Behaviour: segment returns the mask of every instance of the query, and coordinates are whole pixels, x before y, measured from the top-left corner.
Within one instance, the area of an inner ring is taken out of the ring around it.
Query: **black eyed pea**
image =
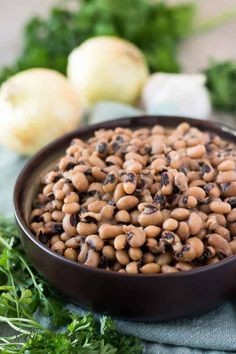
[[[76,236],[74,237],[73,237],[65,241],[66,248],[67,247],[75,249],[79,248],[84,242],[84,238],[81,236]]]
[[[227,220],[228,222],[232,222],[236,221],[236,208],[233,208],[227,215]]]
[[[115,217],[115,221],[118,223],[130,223],[130,214],[125,210],[120,210],[116,213]]]
[[[216,256],[212,258],[208,261],[207,262],[206,264],[209,265],[215,264],[219,262],[219,258]]]
[[[127,153],[125,156],[125,160],[132,160],[137,161],[144,166],[145,166],[146,162],[143,156],[139,155],[140,154],[133,152],[129,152],[131,153]]]
[[[205,154],[206,153],[206,149],[204,145],[200,144],[197,145],[192,147],[189,147],[187,150],[187,156],[193,159],[198,159],[202,158]]]
[[[45,223],[48,222],[50,222],[52,219],[52,215],[48,212],[47,212],[43,214],[42,215],[41,217]]]
[[[175,245],[175,244],[180,242],[180,238],[179,237],[176,233],[168,231],[163,231],[161,235],[161,237],[160,242],[168,245]]]
[[[54,184],[52,183],[50,183],[46,185],[43,189],[43,194],[47,196],[52,193]]]
[[[60,239],[64,242],[65,242],[70,239],[70,236],[65,232],[60,235]]]
[[[182,172],[177,172],[175,175],[174,179],[174,183],[175,185],[180,191],[185,192],[187,191],[188,187],[188,181],[186,175]]]
[[[106,224],[107,223],[100,225],[98,232],[100,237],[104,240],[110,239],[114,239],[117,236],[123,233],[123,229],[122,225],[118,225]]]
[[[140,273],[145,274],[159,273],[160,271],[160,266],[156,263],[148,263],[139,268],[140,272]]]
[[[67,203],[63,205],[62,210],[63,213],[68,214],[73,214],[77,213],[80,209],[80,205],[76,202],[70,202],[72,203]]]
[[[143,264],[152,263],[155,261],[155,257],[153,253],[149,252],[146,252],[143,254],[142,261]]]
[[[226,160],[222,162],[217,166],[218,171],[224,172],[226,171],[230,171],[235,169],[235,163],[231,160]]]
[[[123,230],[125,233],[127,237],[127,241],[130,246],[133,247],[139,247],[143,246],[146,240],[146,236],[144,231],[142,227],[136,227],[132,225],[123,225]]]
[[[113,196],[115,202],[116,202],[121,198],[126,195],[126,194],[123,187],[123,183],[118,183],[115,189]]]
[[[189,215],[190,215],[190,211],[188,209],[184,208],[176,208],[171,212],[170,216],[175,219],[179,221],[183,221],[187,219],[188,219]]]
[[[138,210],[135,210],[131,212],[130,215],[130,223],[134,225],[138,225],[138,217],[140,213]]]
[[[125,248],[126,247],[127,239],[126,235],[125,234],[121,234],[117,236],[116,236],[114,240],[114,248],[117,250],[121,250]]]
[[[224,255],[224,256],[228,256],[232,255],[232,251],[229,244],[221,235],[215,234],[208,234],[206,237],[210,246],[214,247],[217,253],[220,253]]]
[[[229,183],[225,183],[221,184],[222,194],[225,197],[235,197],[236,193],[236,182],[233,182]]]
[[[66,248],[64,252],[64,256],[69,259],[75,261],[77,260],[77,253],[75,249],[71,248]]]
[[[159,244],[157,240],[154,238],[148,238],[146,244],[146,246],[151,253],[152,251],[152,254],[156,254],[161,252],[163,251],[163,247],[161,243]]]
[[[109,245],[105,245],[102,250],[102,255],[108,260],[114,260],[115,258],[115,250],[113,246]]]
[[[93,201],[94,202],[88,204],[88,210],[89,212],[100,213],[100,211],[101,211],[103,207],[107,205],[106,201],[100,200],[97,200]]]
[[[128,195],[120,198],[116,203],[117,208],[120,210],[129,210],[134,208],[138,205],[139,201],[140,200],[136,197],[132,195]]]
[[[206,195],[206,194],[203,188],[196,186],[192,187],[189,187],[189,188],[186,193],[188,196],[192,196],[196,198],[197,201],[200,201],[205,199]]]
[[[85,265],[92,267],[97,268],[100,262],[100,258],[98,253],[93,249],[89,249],[87,254],[86,257],[84,264]]]
[[[76,229],[79,235],[83,236],[87,236],[92,234],[96,234],[97,233],[98,225],[92,222],[89,223],[85,222],[79,222],[77,225]]]
[[[177,220],[176,220],[172,218],[169,218],[165,220],[163,224],[163,229],[169,231],[173,231],[177,229],[178,228],[178,224]]]
[[[136,174],[140,174],[140,171],[141,173],[143,167],[141,163],[137,161],[133,160],[126,160],[123,165],[123,167],[126,171],[127,172],[132,172]]]
[[[60,241],[60,236],[59,235],[55,235],[51,237],[50,240],[50,245],[52,246],[53,245],[58,241]]]
[[[132,259],[133,261],[137,261],[141,259],[143,255],[143,253],[141,249],[137,247],[136,248],[134,247],[130,247],[128,250],[128,254],[131,260]]]
[[[65,215],[64,212],[58,211],[59,210],[54,210],[51,215],[53,220],[60,222],[62,222],[64,218]]]
[[[201,217],[196,212],[192,212],[189,217],[188,222],[189,229],[190,233],[190,235],[195,235],[200,232],[203,226],[203,221]]]
[[[192,264],[184,262],[177,262],[175,266],[177,270],[178,269],[180,271],[186,271],[191,270],[195,267]]]
[[[126,266],[126,268],[125,268],[127,273],[132,274],[138,274],[139,271],[138,266],[138,262],[133,261],[133,262],[128,263]]]
[[[225,202],[218,201],[214,201],[210,203],[210,207],[211,211],[212,211],[216,213],[224,214],[228,214],[231,210],[231,205]]]
[[[154,238],[158,236],[158,234],[159,236],[161,232],[161,228],[157,226],[151,225],[150,225],[146,227],[145,226],[144,230],[146,234],[146,237],[149,238],[149,237]]]
[[[198,179],[200,180],[196,180],[192,181],[189,185],[189,188],[194,187],[204,187],[206,183],[203,179]]]
[[[63,190],[58,190],[60,189],[54,191],[54,195],[56,200],[63,200],[65,198],[66,194]]]
[[[229,229],[226,228],[220,225],[218,225],[214,230],[214,232],[220,235],[229,242],[231,239],[230,233]]]
[[[135,173],[133,172],[129,172],[125,177],[123,184],[123,188],[125,192],[125,193],[130,194],[134,193],[135,189],[136,191],[137,183],[137,177]]]
[[[162,212],[161,211],[157,209],[157,207],[151,204],[147,204],[144,209],[139,215],[138,218],[138,222],[141,226],[145,227],[150,225],[154,225],[154,226],[162,224],[163,220]]]
[[[177,252],[174,253],[174,257],[177,261],[186,262],[190,262],[195,259],[197,254],[195,249],[192,244],[187,244],[185,245],[184,245],[181,251]]]
[[[186,208],[191,208],[189,209],[196,207],[197,203],[197,199],[193,196],[189,195],[185,195],[181,197],[178,202],[179,206],[179,207]]]
[[[65,247],[65,243],[59,239],[59,240],[54,243],[53,243],[51,247],[52,251],[54,251],[60,254],[63,254],[66,246]]]
[[[173,261],[172,253],[170,252],[166,252],[161,254],[156,257],[156,263],[160,265],[161,266],[163,265],[172,263]]]
[[[85,241],[89,247],[90,248],[95,249],[97,251],[101,251],[104,245],[104,241],[97,235],[96,234],[92,235],[88,235],[85,240]]]
[[[111,205],[108,204],[104,206],[103,207],[100,212],[101,214],[101,218],[104,220],[111,220],[113,217],[115,209],[115,207]]]
[[[166,162],[165,158],[158,158],[154,160],[153,160],[151,164],[151,169],[155,170],[155,172],[159,172],[163,170],[166,166]]]
[[[78,171],[72,175],[72,182],[75,188],[80,192],[86,192],[89,186],[88,180],[87,179],[85,175],[81,172]]]
[[[161,182],[160,180],[161,186],[161,193],[165,195],[169,195],[172,194],[173,190],[173,175],[168,172],[162,172],[161,175]]]
[[[190,245],[194,248],[196,253],[196,257],[200,257],[203,254],[204,250],[204,246],[203,242],[198,238],[196,237],[192,237],[190,238],[185,242]]]
[[[169,264],[165,264],[161,266],[161,273],[166,273],[166,274],[170,273],[174,273],[178,272],[178,269],[173,266],[167,265]]]
[[[113,165],[117,166],[121,168],[123,163],[123,161],[119,156],[115,155],[111,155],[107,157],[106,160],[106,164],[109,165]]]
[[[105,179],[103,183],[103,189],[105,193],[109,193],[114,192],[115,189],[118,182],[118,177],[116,172],[114,171],[113,171],[109,173],[108,174]]]
[[[117,261],[122,265],[127,265],[130,261],[128,254],[126,250],[117,250],[115,254]]]
[[[104,161],[97,155],[97,152],[93,152],[92,155],[89,156],[88,160],[91,165],[91,166],[95,166],[103,169],[104,167],[105,169],[106,165]]]
[[[89,249],[88,245],[85,243],[83,243],[80,248],[78,254],[77,261],[80,263],[84,263],[86,260]]]
[[[187,239],[190,235],[190,233],[189,226],[187,222],[180,222],[177,230],[176,231],[176,232],[181,240],[183,241]]]
[[[233,240],[229,242],[229,245],[231,249],[233,254],[236,254],[236,238],[233,239]]]
[[[163,221],[163,222],[169,218],[170,218],[171,211],[167,209],[164,209],[160,212],[162,213]]]
[[[216,213],[214,214],[216,217],[219,225],[224,226],[226,226],[227,223],[226,218],[223,214]]]
[[[225,183],[229,184],[227,183],[235,182],[236,180],[236,172],[234,171],[227,171],[223,172],[220,172],[217,177],[216,180],[216,182],[220,184]]]
[[[77,232],[76,229],[77,221],[70,214],[66,214],[64,218],[63,217],[62,225],[65,232],[70,236],[75,236]]]
[[[98,193],[102,194],[104,193],[103,188],[103,184],[98,182],[94,182],[90,184],[87,191],[88,193],[93,194],[97,193],[100,194]]]
[[[216,198],[220,197],[221,192],[220,191],[219,187],[214,183],[207,183],[203,188],[208,195],[214,198]]]
[[[107,173],[102,169],[100,167],[94,166],[91,171],[92,175],[95,179],[97,181],[102,183],[105,180]]]

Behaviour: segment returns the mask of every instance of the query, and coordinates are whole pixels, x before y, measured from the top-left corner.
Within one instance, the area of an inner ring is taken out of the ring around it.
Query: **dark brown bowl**
[[[225,301],[233,298],[236,294],[236,257],[232,256],[215,264],[188,271],[171,274],[149,275],[132,275],[110,272],[100,269],[94,269],[71,261],[57,254],[38,241],[27,226],[32,202],[38,188],[40,176],[43,172],[47,171],[64,152],[71,140],[76,137],[86,139],[96,130],[100,128],[114,128],[118,126],[133,128],[148,127],[158,124],[168,127],[174,127],[184,121],[189,121],[193,125],[201,129],[214,132],[226,139],[235,141],[236,131],[225,125],[213,122],[175,117],[159,116],[143,116],[132,118],[125,118],[81,128],[58,139],[41,150],[28,162],[17,179],[14,194],[14,205],[15,217],[20,230],[23,244],[27,255],[37,270],[62,294],[83,307],[98,312],[117,316],[128,319],[149,321],[174,319],[205,312],[214,309]]]

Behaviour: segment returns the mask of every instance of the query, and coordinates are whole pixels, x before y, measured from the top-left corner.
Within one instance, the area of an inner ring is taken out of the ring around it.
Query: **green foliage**
[[[215,108],[226,111],[236,113],[236,61],[224,61],[222,62],[212,62],[209,66],[205,72],[207,79],[207,86],[209,89],[211,96],[212,102]]]
[[[7,353],[38,354],[61,354],[75,354],[79,353],[84,354],[128,354],[137,354],[142,353],[142,347],[139,340],[132,337],[128,337],[117,332],[113,321],[109,317],[104,317],[98,322],[92,314],[88,314],[84,316],[71,314],[63,304],[63,302],[49,285],[42,279],[38,275],[25,258],[24,253],[14,223],[7,221],[4,217],[0,216],[0,326],[8,326],[12,329],[13,335],[6,337],[0,337],[0,353]],[[38,320],[43,317],[48,319],[48,323],[47,328]],[[61,326],[66,326],[67,329],[61,330]]]
[[[5,68],[0,73],[0,83],[10,76],[19,71],[32,67],[43,67],[52,68],[64,73],[66,70],[67,58],[72,49],[76,47],[89,37],[101,35],[113,35],[125,38],[137,45],[145,54],[151,71],[160,71],[175,72],[181,70],[177,58],[177,49],[179,41],[191,32],[194,9],[193,5],[187,4],[171,6],[166,5],[164,2],[147,0],[121,0],[117,1],[109,0],[82,0],[80,8],[77,8],[72,11],[59,6],[51,10],[49,17],[45,20],[35,17],[25,27],[23,39],[23,47],[20,55],[13,66]]]

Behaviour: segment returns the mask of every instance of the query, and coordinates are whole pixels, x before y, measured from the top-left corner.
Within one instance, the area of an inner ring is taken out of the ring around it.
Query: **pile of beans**
[[[236,149],[234,144],[223,140],[218,136],[210,132],[203,132],[183,122],[174,130],[169,130],[157,125],[151,129],[143,128],[134,131],[120,127],[113,130],[99,130],[86,142],[75,138],[55,168],[42,177],[42,185],[31,214],[30,227],[38,239],[53,250],[71,260],[93,267],[124,273],[169,273],[183,271],[218,262],[222,259],[236,253]]]

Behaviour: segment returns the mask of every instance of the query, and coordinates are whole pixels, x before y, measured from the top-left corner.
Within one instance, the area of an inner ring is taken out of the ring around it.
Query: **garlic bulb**
[[[81,117],[81,112],[77,97],[73,89],[67,79],[61,74],[55,71],[47,69],[40,69],[29,69],[17,74],[6,81],[0,88],[0,120],[1,124],[0,135],[0,142],[5,146],[21,154],[28,155],[32,154],[49,142],[63,134],[74,129],[79,125]]]
[[[135,46],[131,43],[123,39],[109,36],[93,37],[87,40],[81,45],[73,50],[68,59],[67,75],[69,79],[77,91],[79,98],[84,106],[88,107],[102,100],[111,100],[131,104],[136,102],[140,95],[148,76],[148,69],[142,52]]]
[[[208,92],[205,86],[205,76],[202,74],[178,74],[156,73],[151,75],[145,86],[142,97],[142,102],[147,113],[152,114],[164,114],[177,115],[205,119],[211,114],[211,105]]]

